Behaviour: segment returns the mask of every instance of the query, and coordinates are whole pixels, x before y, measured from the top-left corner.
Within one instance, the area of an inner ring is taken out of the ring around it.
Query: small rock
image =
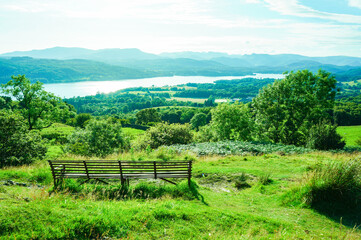
[[[8,180],[3,184],[7,186],[15,185],[15,182],[11,180]]]

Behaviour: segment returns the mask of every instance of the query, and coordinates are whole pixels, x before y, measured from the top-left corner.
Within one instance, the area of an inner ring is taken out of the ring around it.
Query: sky
[[[0,53],[48,48],[57,46],[68,47],[81,47],[93,49],[114,48],[138,48],[143,51],[153,53],[187,51],[212,52],[226,52],[230,54],[250,54],[254,53],[275,54],[288,53],[312,56],[325,56],[344,55],[361,57],[361,0],[49,0],[0,0]]]

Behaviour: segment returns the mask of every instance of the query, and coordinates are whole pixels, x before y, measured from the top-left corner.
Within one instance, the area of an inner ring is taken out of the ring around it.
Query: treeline
[[[262,79],[248,78],[243,79],[225,80],[219,80],[214,82],[214,84],[208,83],[199,84],[197,83],[189,83],[185,85],[188,87],[193,87],[196,89],[188,89],[179,91],[173,95],[174,97],[195,98],[208,98],[212,96],[216,98],[233,98],[242,99],[242,101],[247,102],[257,95],[260,89],[265,86],[274,82],[275,79],[267,78]]]
[[[66,102],[72,105],[76,108],[79,113],[89,113],[96,116],[119,114],[125,114],[138,110],[149,108],[167,106],[186,106],[199,107],[204,105],[199,103],[186,102],[182,102],[174,100],[166,99],[163,93],[147,93],[143,95],[137,94],[124,93],[118,92],[119,93],[105,94],[99,94],[92,96],[80,97],[65,99]]]

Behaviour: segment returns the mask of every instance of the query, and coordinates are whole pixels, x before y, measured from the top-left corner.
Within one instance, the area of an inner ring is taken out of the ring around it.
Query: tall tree
[[[43,128],[48,127],[55,121],[62,119],[65,114],[66,116],[69,112],[69,106],[64,103],[61,98],[57,97],[53,94],[43,90],[43,84],[38,81],[33,84],[23,75],[16,76],[12,76],[9,82],[1,85],[2,89],[2,92],[12,97],[18,101],[14,109],[18,110],[22,114],[28,125],[29,130],[35,129],[39,129]]]
[[[284,79],[275,82],[271,85],[269,85],[260,90],[259,94],[253,99],[252,104],[254,108],[256,116],[256,122],[259,128],[259,132],[261,136],[269,139],[275,142],[281,142],[287,144],[304,145],[312,126],[322,121],[329,120],[331,117],[329,113],[333,109],[336,93],[336,80],[334,76],[327,72],[320,70],[315,74],[307,70],[292,72],[286,75]]]

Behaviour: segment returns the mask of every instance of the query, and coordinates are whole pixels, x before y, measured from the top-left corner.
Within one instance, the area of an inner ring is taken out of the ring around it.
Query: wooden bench
[[[120,179],[122,184],[129,183],[129,179],[145,179],[149,178],[160,179],[175,184],[176,183],[166,178],[188,178],[188,185],[190,186],[191,181],[192,161],[169,161],[165,162],[155,161],[129,161],[107,160],[89,160],[85,161],[67,160],[49,160],[49,165],[50,165],[54,181],[55,188],[63,178],[77,178],[86,179],[83,183],[87,182],[91,179],[95,179],[101,182],[106,183],[103,179]]]

